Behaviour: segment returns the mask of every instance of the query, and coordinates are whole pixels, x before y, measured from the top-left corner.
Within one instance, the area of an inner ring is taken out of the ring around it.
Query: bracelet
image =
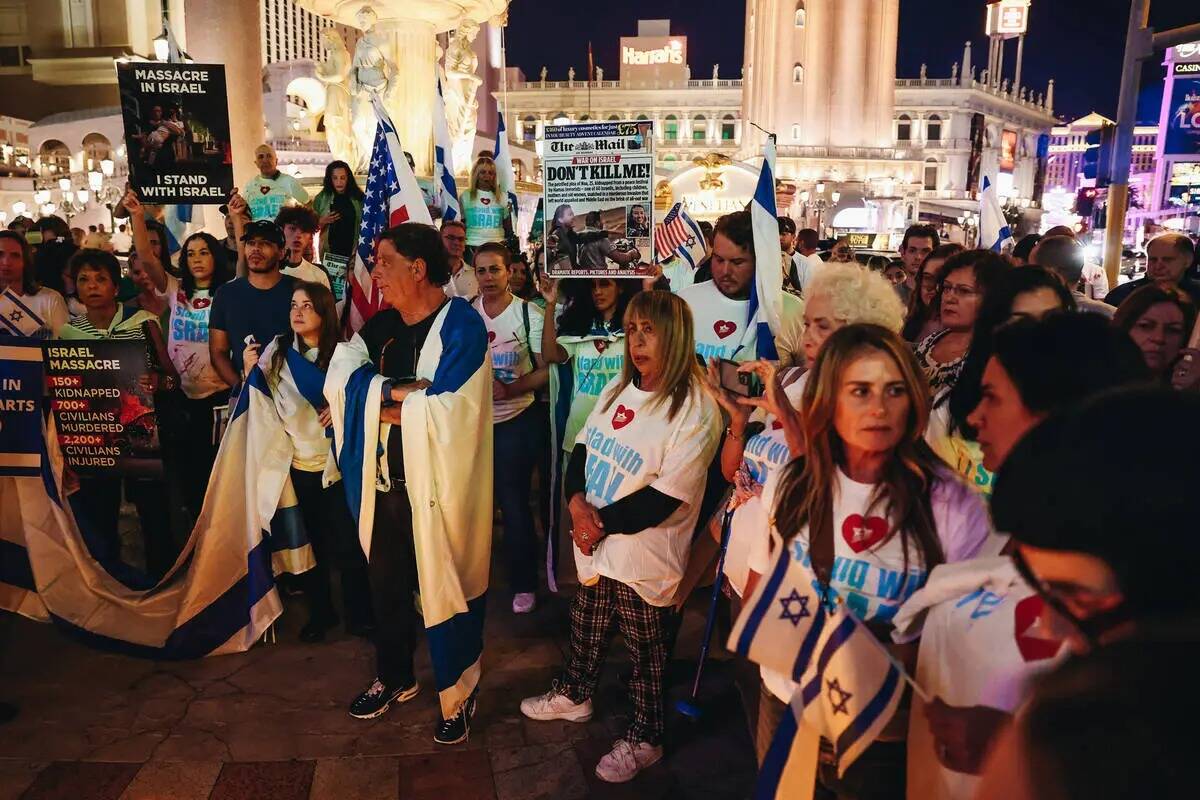
[[[742,433],[734,433],[730,424],[726,429],[726,433],[727,437],[739,440],[742,440],[744,437],[744,429]]]

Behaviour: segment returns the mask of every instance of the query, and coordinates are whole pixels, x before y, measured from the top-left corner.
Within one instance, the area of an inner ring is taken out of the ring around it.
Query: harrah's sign
[[[622,63],[630,65],[684,64],[682,46],[677,40],[661,48],[650,50],[640,50],[631,46],[622,46]]]
[[[685,36],[644,36],[640,37],[621,37],[620,50],[621,78],[654,84],[686,80],[687,49]]]

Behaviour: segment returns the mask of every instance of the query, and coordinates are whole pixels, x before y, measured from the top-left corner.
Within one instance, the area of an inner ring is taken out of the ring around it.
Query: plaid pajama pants
[[[675,613],[671,607],[655,607],[643,600],[632,587],[602,575],[594,586],[579,585],[571,606],[570,658],[558,689],[574,702],[580,704],[591,697],[597,685],[607,646],[615,626],[623,636],[633,661],[633,674],[628,686],[634,705],[634,716],[625,738],[632,743],[643,742],[659,745],[663,734],[663,672],[667,657],[670,619]]]

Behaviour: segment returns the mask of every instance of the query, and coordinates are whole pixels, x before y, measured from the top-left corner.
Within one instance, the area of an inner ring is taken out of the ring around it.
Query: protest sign
[[[42,444],[41,402],[44,390],[41,341],[0,335],[0,476],[35,476],[40,475]]]
[[[545,218],[546,270],[553,277],[590,277],[629,278],[642,276],[638,265],[649,261],[653,253],[652,232],[654,145],[652,122],[640,120],[546,126],[544,136],[544,209],[554,212]]]
[[[220,204],[226,201],[234,186],[224,65],[159,63],[151,62],[118,62],[117,71],[131,182],[143,202],[158,204]]]
[[[145,340],[54,341],[44,344],[46,372],[60,447],[68,465],[79,475],[154,475],[161,471],[159,437],[153,397],[140,383],[148,371]]]
[[[328,274],[330,281],[330,288],[336,302],[344,301],[346,294],[346,283],[349,266],[349,257],[331,253],[327,253],[322,256],[321,265]]]

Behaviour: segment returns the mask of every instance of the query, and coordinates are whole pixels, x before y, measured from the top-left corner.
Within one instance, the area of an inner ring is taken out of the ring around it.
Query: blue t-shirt
[[[214,298],[208,328],[225,331],[229,338],[231,358],[236,369],[241,376],[243,369],[242,353],[245,348],[245,336],[252,334],[257,342],[264,347],[277,336],[290,330],[290,308],[295,282],[293,278],[283,275],[278,283],[269,290],[261,290],[253,287],[246,278],[238,278],[219,287]]]

